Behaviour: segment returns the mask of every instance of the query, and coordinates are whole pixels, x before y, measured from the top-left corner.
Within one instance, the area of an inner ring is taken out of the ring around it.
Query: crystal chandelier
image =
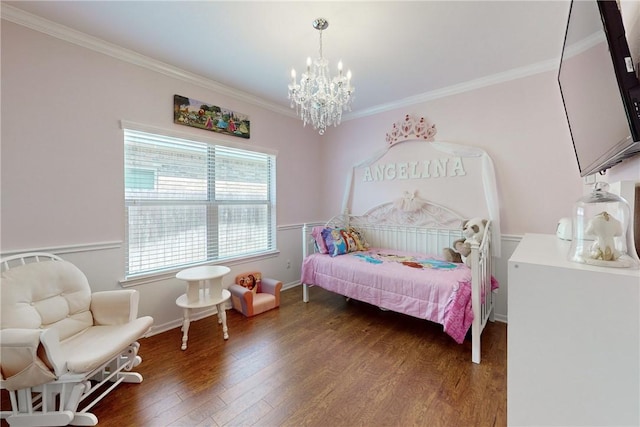
[[[320,31],[320,40],[319,57],[312,62],[311,57],[307,59],[306,71],[302,75],[298,84],[296,80],[296,73],[294,68],[291,72],[292,82],[288,85],[291,108],[296,108],[296,112],[303,121],[304,127],[309,122],[322,135],[328,126],[336,126],[340,124],[343,111],[350,111],[354,88],[351,84],[351,71],[347,71],[346,76],[343,75],[342,62],[338,62],[338,75],[332,78],[329,71],[328,60],[323,57],[322,44],[322,31],[328,27],[328,21],[322,17],[313,21],[313,27]]]

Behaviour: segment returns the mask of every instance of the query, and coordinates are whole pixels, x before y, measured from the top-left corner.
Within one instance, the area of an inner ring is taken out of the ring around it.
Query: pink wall
[[[321,219],[316,208],[322,184],[320,165],[316,160],[323,146],[320,137],[310,128],[303,128],[299,120],[269,111],[214,92],[191,83],[154,72],[2,20],[2,157],[1,161],[2,251],[124,240],[123,163],[123,141],[120,119],[236,143],[245,143],[278,150],[277,167],[278,226]],[[251,120],[251,136],[249,140],[216,134],[174,124],[172,114],[174,93],[209,102],[249,115]]]
[[[563,109],[555,72],[548,72],[404,108],[346,122],[332,134],[323,153],[325,162],[333,173],[328,174],[325,189],[325,215],[329,215],[339,210],[345,179],[345,169],[385,146],[385,136],[392,124],[407,114],[422,116],[437,126],[437,140],[477,146],[487,151],[494,161],[501,208],[502,232],[508,234],[522,234],[526,232],[554,233],[558,218],[572,215],[572,204],[583,194],[583,186],[577,167]]]
[[[123,164],[123,141],[120,120],[212,137],[221,141],[247,143],[277,150],[278,244],[280,255],[261,261],[249,260],[232,266],[234,274],[257,268],[290,284],[298,282],[301,259],[299,229],[301,222],[326,220],[340,210],[348,168],[382,148],[391,125],[408,114],[423,116],[438,126],[438,140],[477,146],[487,151],[494,159],[501,205],[502,233],[515,234],[529,232],[554,233],[557,218],[571,215],[573,202],[583,193],[554,71],[345,122],[320,137],[311,127],[303,128],[300,121],[215,92],[211,89],[159,73],[60,40],[9,22],[1,21],[2,93],[0,224],[2,252],[93,244],[124,241]],[[173,94],[178,94],[214,103],[251,116],[252,138],[248,141],[172,124]],[[111,248],[64,254],[86,272],[95,290],[119,289],[123,273],[123,248]],[[179,326],[181,313],[173,302],[184,290],[184,283],[167,277],[160,282],[135,286],[141,291],[141,314],[153,315],[160,330]],[[518,239],[509,239],[496,270],[501,285],[497,313],[506,320],[506,262]],[[639,180],[640,157],[612,168],[608,180]]]
[[[346,122],[337,128],[330,128],[323,137],[294,119],[116,59],[4,21],[2,27],[2,244],[3,250],[123,240],[122,149],[121,119],[201,135],[204,131],[172,124],[172,95],[179,94],[215,103],[251,116],[252,136],[248,143],[278,150],[278,225],[326,219],[340,210],[348,168],[386,145],[384,139],[392,124],[408,113],[426,118],[438,126],[437,140],[479,146],[488,152],[494,160],[501,204],[502,232],[510,235],[529,232],[554,233],[557,218],[571,215],[573,203],[583,192],[556,79],[556,71],[552,71]],[[612,168],[611,177],[621,170],[625,180],[637,171],[640,159]],[[239,138],[210,134],[221,141],[247,142]]]

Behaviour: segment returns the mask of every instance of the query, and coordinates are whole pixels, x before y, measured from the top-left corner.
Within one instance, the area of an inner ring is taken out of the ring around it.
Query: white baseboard
[[[159,325],[153,325],[145,336],[148,337],[162,333],[175,328],[182,327],[183,322],[182,318]],[[217,310],[214,306],[209,308],[195,313],[191,317],[191,322],[197,321],[207,317],[217,315]],[[177,343],[178,346],[182,343]]]
[[[182,318],[158,325],[153,325],[145,337],[148,337],[162,333],[175,328],[182,327],[183,322]],[[210,316],[217,315],[217,310],[214,306],[195,313],[191,316],[191,322],[197,321]],[[283,284],[282,290],[285,290],[293,288],[301,284],[299,281]],[[232,309],[231,303],[227,303],[227,310]]]
[[[503,323],[508,324],[508,320],[507,316],[498,314],[497,313],[494,317],[495,321]]]
[[[287,290],[298,286],[302,284],[301,283],[298,279],[298,281],[291,282],[284,284],[283,283],[282,291]]]

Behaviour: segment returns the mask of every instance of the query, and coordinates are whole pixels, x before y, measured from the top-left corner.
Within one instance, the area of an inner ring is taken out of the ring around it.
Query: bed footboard
[[[492,263],[491,240],[492,233],[491,226],[491,222],[489,221],[486,228],[483,240],[480,245],[473,245],[471,255],[472,277],[472,307],[474,318],[471,328],[472,330],[472,361],[475,363],[480,363],[481,357],[481,334],[488,320],[494,321],[494,296],[492,278]]]

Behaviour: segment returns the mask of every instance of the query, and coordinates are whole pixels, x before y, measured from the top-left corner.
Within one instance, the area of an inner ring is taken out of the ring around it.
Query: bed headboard
[[[395,200],[381,204],[360,215],[343,214],[335,216],[325,226],[340,228],[356,227],[363,235],[372,247],[381,247],[423,253],[440,254],[443,247],[451,247],[455,240],[463,238],[462,229],[464,218],[452,210],[420,198],[410,193],[405,193]],[[307,254],[313,252],[313,248],[309,245]],[[312,245],[313,239],[306,241]]]
[[[437,130],[424,119],[406,115],[403,119],[393,124],[386,136],[386,147],[353,167],[348,176],[343,200],[342,213],[373,218],[379,213],[381,217],[389,218],[389,210],[395,203],[424,204],[425,211],[448,213],[462,220],[477,217],[492,220],[493,255],[500,256],[500,225],[499,208],[495,175],[491,159],[485,151],[476,147],[433,140]],[[461,222],[454,221],[438,227],[451,228],[461,227]],[[410,208],[405,214],[412,215]]]
[[[314,232],[314,227],[321,229],[326,227],[347,229],[354,227],[364,238],[370,247],[383,248],[432,254],[442,254],[443,248],[453,247],[455,240],[466,238],[461,231],[466,219],[448,208],[420,198],[411,193],[406,193],[395,200],[381,204],[360,215],[346,213],[337,215],[324,224],[314,223],[306,223],[303,228],[303,257],[317,250]],[[490,220],[486,225],[487,232],[480,244],[480,251],[491,245],[491,236],[492,224]]]

